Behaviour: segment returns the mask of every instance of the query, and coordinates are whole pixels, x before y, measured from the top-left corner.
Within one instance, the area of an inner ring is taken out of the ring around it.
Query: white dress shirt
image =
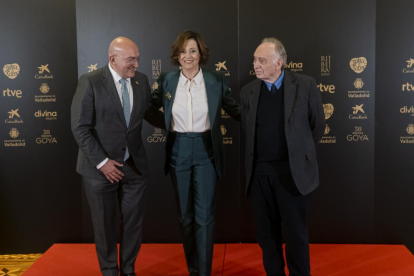
[[[110,64],[108,64],[109,69],[112,75],[116,89],[122,105],[123,107],[122,90],[122,86],[120,82],[120,81],[122,78],[118,73],[113,70]],[[127,83],[128,84],[126,84],[130,100],[130,112],[132,112],[133,106],[133,92],[130,78],[128,78],[126,79]],[[105,166],[106,162],[110,159],[106,158],[100,163],[96,166],[98,168],[96,169],[100,169],[104,164]]]
[[[171,121],[172,131],[180,132],[184,133],[189,132],[204,132],[210,129],[210,122],[208,112],[208,102],[202,69],[200,67],[200,70],[196,76],[191,80],[187,79],[181,72],[175,95],[175,97],[172,109],[172,117]]]

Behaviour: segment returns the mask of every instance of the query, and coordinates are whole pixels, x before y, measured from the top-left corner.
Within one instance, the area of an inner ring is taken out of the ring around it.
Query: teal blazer
[[[224,80],[224,75],[220,73],[212,72],[203,69],[203,75],[206,89],[208,104],[208,109],[214,155],[214,161],[215,167],[218,177],[222,177],[224,174],[224,151],[222,135],[220,129],[221,107],[234,119],[240,121],[240,107],[236,102],[232,96],[231,90]],[[167,139],[165,164],[164,169],[167,175],[170,161],[169,146],[171,146],[168,139],[171,126],[172,108],[181,71],[179,70],[161,74],[157,81],[158,86],[152,94],[152,107],[159,108],[163,107],[165,122]]]

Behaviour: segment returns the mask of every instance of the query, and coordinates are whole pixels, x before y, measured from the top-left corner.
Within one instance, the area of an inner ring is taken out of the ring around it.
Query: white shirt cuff
[[[103,167],[107,162],[109,159],[107,158],[105,159],[95,167],[98,169],[99,169]]]

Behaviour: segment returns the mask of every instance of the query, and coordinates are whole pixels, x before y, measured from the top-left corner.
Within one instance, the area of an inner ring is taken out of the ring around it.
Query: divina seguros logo
[[[43,110],[39,110],[34,113],[35,117],[41,118],[45,118],[45,120],[57,120],[57,111],[50,111],[46,110],[42,111]]]

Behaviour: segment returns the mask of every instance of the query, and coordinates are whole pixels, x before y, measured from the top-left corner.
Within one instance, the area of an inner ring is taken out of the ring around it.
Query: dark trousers
[[[215,209],[215,188],[217,176],[215,170],[213,156],[214,156],[210,132],[206,133],[171,133],[169,139],[174,139],[171,151],[170,173],[175,190],[177,202],[179,220],[183,239],[183,245],[189,273],[198,271],[200,276],[207,276],[211,275],[212,260],[214,243]]]
[[[291,174],[281,175],[276,174],[271,175],[254,175],[250,193],[252,206],[257,224],[257,240],[263,252],[263,263],[267,275],[284,276],[285,274],[284,270],[285,264],[283,256],[282,239],[282,224],[285,229],[287,237],[286,246],[286,258],[290,276],[310,276],[310,266],[308,232],[308,213],[309,195],[301,195],[298,191],[293,181]]]
[[[123,179],[118,183],[111,183],[107,181],[83,177],[87,197],[91,210],[97,254],[101,271],[104,276],[117,276],[121,270],[124,274],[134,273],[135,261],[141,246],[142,226],[144,203],[144,196],[147,185],[148,177],[143,175],[139,175],[137,170],[131,158],[124,162],[124,166],[119,168],[124,174]],[[118,267],[118,255],[116,235],[116,207],[118,203],[121,215],[121,230],[119,258],[120,262]]]

